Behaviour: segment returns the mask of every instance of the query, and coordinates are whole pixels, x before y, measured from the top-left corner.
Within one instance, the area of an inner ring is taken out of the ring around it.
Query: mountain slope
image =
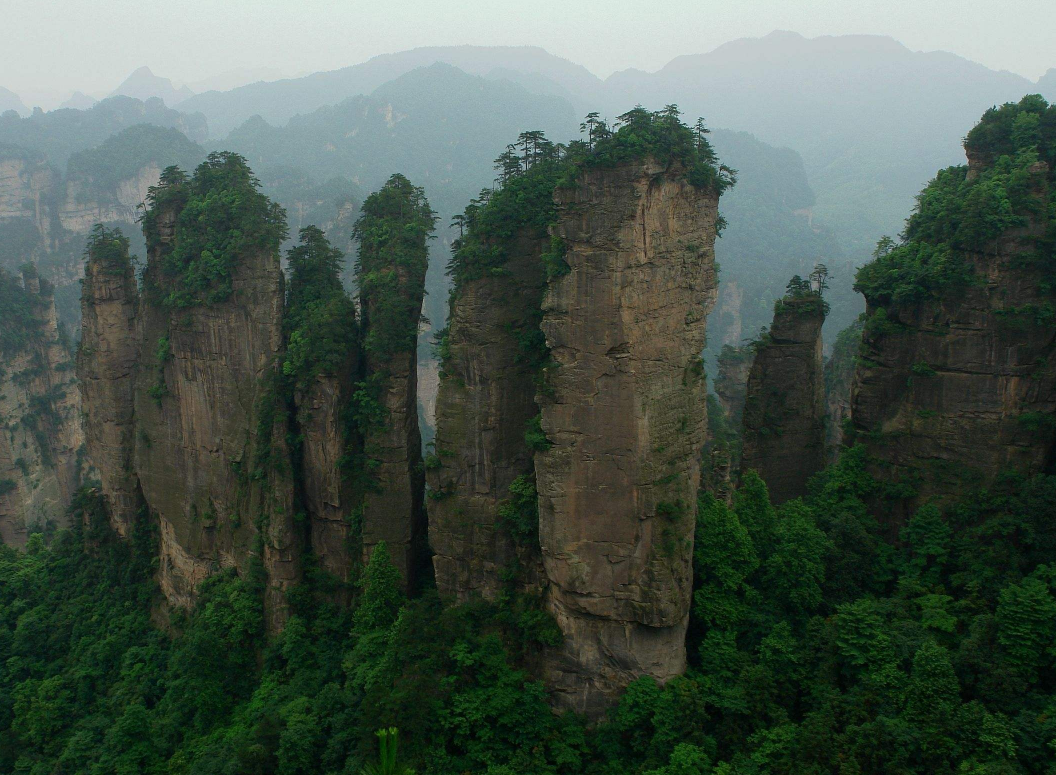
[[[506,47],[460,46],[422,48],[375,57],[363,63],[333,71],[321,72],[299,78],[250,84],[227,92],[209,92],[194,96],[181,105],[181,109],[202,112],[207,116],[213,136],[222,136],[254,115],[259,115],[271,124],[283,124],[295,115],[308,113],[357,95],[369,94],[383,84],[415,69],[438,63],[448,64],[474,75],[487,75],[497,70],[534,74],[581,98],[587,98],[602,82],[581,66],[552,55],[537,47]]]
[[[21,115],[25,115],[30,113],[17,94],[0,86],[0,114],[10,110],[13,110]]]

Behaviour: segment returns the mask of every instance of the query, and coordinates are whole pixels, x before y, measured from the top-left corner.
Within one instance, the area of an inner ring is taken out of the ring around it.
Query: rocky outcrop
[[[541,255],[548,241],[524,229],[506,250],[505,272],[470,280],[459,289],[452,303],[442,358],[442,374],[437,402],[435,453],[429,460],[429,484],[434,497],[429,510],[429,533],[437,586],[443,598],[463,602],[477,596],[495,600],[515,562],[525,571],[539,563],[534,534],[521,541],[501,521],[500,508],[511,497],[510,486],[521,477],[534,478],[533,454],[523,439],[529,421],[538,415],[536,370],[526,354],[523,342],[538,330],[545,279]]]
[[[866,446],[874,474],[887,485],[876,512],[894,536],[911,511],[926,500],[943,501],[992,484],[1008,471],[1028,475],[1052,471],[1056,441],[1056,332],[1050,269],[1055,256],[1052,196],[1056,181],[1056,140],[1050,130],[1056,110],[1035,94],[987,111],[964,140],[968,166],[944,169],[918,198],[921,204],[907,223],[903,243],[881,242],[871,263],[859,270],[855,285],[867,299],[866,319],[851,392],[853,440]]]
[[[299,578],[300,543],[292,533],[293,495],[288,466],[285,476],[275,476],[276,462],[287,460],[285,427],[274,413],[268,380],[282,352],[283,277],[277,253],[258,251],[242,257],[231,274],[232,292],[227,300],[176,310],[147,300],[137,320],[141,356],[135,386],[136,429],[134,466],[145,500],[160,525],[160,585],[167,599],[176,605],[189,606],[201,581],[221,567],[235,567],[246,573],[253,556],[253,538],[258,531],[264,534],[263,560],[272,597]],[[159,218],[160,244],[149,255],[145,284],[163,283],[159,275],[164,253],[172,248],[172,233],[165,215]],[[281,605],[277,600],[268,609],[276,626],[281,623]]]
[[[825,411],[821,331],[827,308],[819,295],[807,289],[799,294],[786,296],[777,302],[772,327],[756,345],[756,354],[748,380],[743,419],[743,446],[741,470],[756,470],[767,485],[773,503],[780,503],[805,494],[808,479],[824,466]]]
[[[230,266],[230,291],[187,303],[173,302],[173,293],[186,292],[188,280],[172,269],[170,257],[180,244],[176,223],[186,197],[184,183],[170,180],[164,184],[146,223],[149,249],[142,294],[138,294],[125,240],[119,232],[98,228],[92,233],[82,301],[83,343],[78,363],[85,409],[89,457],[97,468],[115,529],[125,536],[140,514],[156,522],[159,542],[159,585],[169,604],[185,607],[194,601],[199,583],[218,569],[230,566],[245,574],[259,561],[267,577],[265,608],[271,630],[281,629],[286,617],[285,591],[302,578],[303,532],[296,523],[290,451],[287,447],[287,411],[276,391],[275,375],[283,352],[284,280],[276,247],[245,249]]]
[[[52,213],[58,176],[39,154],[12,148],[0,149],[0,223],[12,220],[26,220],[32,223],[44,241],[48,240],[52,230]]]
[[[354,498],[343,464],[347,449],[344,412],[354,389],[350,375],[357,373],[356,355],[354,352],[339,373],[318,375],[308,390],[296,397],[296,424],[301,437],[302,463],[300,484],[310,523],[308,540],[320,568],[344,583],[352,581],[357,562],[353,555],[351,518]]]
[[[136,279],[128,254],[128,244],[117,234],[102,235],[90,247],[82,289],[82,313],[81,340],[77,360],[77,374],[83,411],[87,453],[100,478],[111,526],[120,536],[128,536],[142,505],[142,498],[133,465],[135,441],[134,403],[135,378],[140,344],[136,329],[138,294]]]
[[[385,423],[369,432],[364,446],[375,463],[373,474],[376,485],[364,498],[362,528],[363,562],[368,561],[375,545],[384,540],[408,590],[416,584],[416,572],[426,558],[427,522],[424,502],[425,484],[417,406],[417,358],[415,342],[411,340],[407,346],[380,356],[366,350],[366,370],[374,379],[379,395],[378,399],[386,418]],[[415,331],[422,307],[425,275],[423,271],[414,273],[399,268],[392,270],[398,279],[393,283],[412,311]],[[377,305],[384,302],[380,295],[364,295],[362,303],[364,328],[377,324]]]
[[[23,291],[28,320],[5,321],[4,325],[24,326],[27,332],[24,342],[15,351],[4,351],[0,380],[0,482],[0,543],[22,547],[31,531],[41,530],[50,523],[59,526],[66,525],[68,508],[80,478],[84,439],[80,421],[80,397],[73,382],[70,343],[59,334],[51,286],[36,276],[35,270],[27,270],[23,277]],[[0,282],[14,284],[18,281],[4,275]],[[23,310],[9,309],[0,314],[23,314]]]
[[[1007,233],[983,250],[965,256],[978,283],[940,297],[899,304],[881,304],[867,298],[867,318],[851,394],[851,414],[856,440],[866,445],[880,478],[912,487],[914,495],[891,509],[891,518],[896,524],[924,498],[952,496],[992,481],[997,472],[1012,469],[1029,475],[1047,470],[1052,461],[1056,430],[1051,418],[1056,410],[1056,365],[1052,362],[1056,339],[1056,331],[1043,315],[1049,300],[1046,275],[1038,265],[1022,259],[1033,250],[1041,231],[1037,225]]]
[[[57,212],[58,221],[64,231],[76,234],[87,234],[96,223],[116,223],[132,225],[136,223],[140,206],[146,201],[149,188],[158,184],[161,172],[160,166],[152,162],[144,165],[130,177],[117,182],[113,191],[101,192],[91,179],[67,179],[64,199]]]
[[[544,299],[542,328],[553,359],[542,404],[542,428],[550,447],[536,454],[540,543],[548,588],[547,605],[564,634],[564,644],[548,658],[544,677],[558,704],[596,717],[631,680],[646,674],[662,682],[685,669],[684,639],[690,604],[694,514],[705,429],[705,388],[701,358],[705,338],[705,318],[715,301],[717,285],[713,254],[718,195],[689,185],[682,171],[649,159],[608,168],[582,169],[573,186],[555,191],[560,216],[551,233],[563,243],[568,272],[551,278]]]
[[[434,229],[436,218],[423,192],[402,175],[396,173],[376,192],[366,199],[353,233],[359,242],[356,268],[360,297],[365,389],[379,419],[362,428],[364,453],[370,460],[372,486],[365,492],[362,504],[362,559],[366,564],[377,544],[384,541],[408,591],[417,588],[420,572],[428,566],[427,520],[424,501],[425,482],[418,414],[417,343],[422,314],[428,258],[427,242]]]

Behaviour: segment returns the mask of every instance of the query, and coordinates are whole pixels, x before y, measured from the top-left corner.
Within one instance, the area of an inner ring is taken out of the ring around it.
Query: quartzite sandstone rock
[[[111,526],[119,535],[127,537],[142,505],[142,498],[133,465],[135,439],[134,402],[135,380],[140,344],[136,329],[138,294],[133,267],[128,259],[118,260],[93,251],[88,256],[82,288],[82,308],[81,341],[77,361],[77,373],[83,410],[87,454],[99,476]]]
[[[0,480],[4,485],[0,500],[0,543],[23,546],[30,530],[42,530],[49,521],[61,526],[67,522],[67,511],[80,477],[81,451],[84,440],[80,419],[80,396],[72,379],[71,356],[67,343],[60,341],[51,287],[37,278],[34,271],[24,275],[24,289],[35,301],[33,314],[38,327],[19,352],[5,355],[0,374],[0,416],[5,427],[0,434]]]
[[[857,440],[865,444],[882,479],[913,485],[917,495],[891,511],[894,527],[925,497],[959,495],[969,487],[988,484],[999,471],[1012,469],[1029,475],[1046,470],[1052,462],[1056,431],[1050,417],[1056,409],[1056,327],[1031,311],[1045,308],[1051,298],[1044,290],[1049,281],[1043,269],[1021,258],[1034,249],[1033,238],[1041,234],[1037,225],[1011,231],[981,250],[965,255],[978,282],[940,297],[884,306],[867,298],[867,316],[876,322],[865,324],[862,355],[857,362],[851,397],[851,415]]]
[[[413,345],[380,358],[366,352],[365,357],[367,374],[380,380],[380,403],[386,412],[385,424],[369,433],[365,443],[366,452],[375,462],[373,477],[377,486],[365,496],[362,508],[362,534],[363,562],[367,563],[375,545],[385,540],[395,566],[400,570],[406,591],[415,588],[418,568],[427,560],[427,520],[424,502],[425,481],[417,407],[417,353]],[[425,266],[420,273],[404,267],[396,267],[397,286],[413,310],[415,331],[420,317],[424,296]],[[364,329],[370,329],[376,298],[367,297],[362,300]]]
[[[690,186],[681,171],[646,159],[610,168],[583,169],[572,188],[556,190],[559,217],[552,233],[564,242],[569,273],[551,280],[544,299],[542,327],[554,361],[542,407],[542,428],[553,446],[536,454],[541,546],[548,586],[547,604],[564,634],[564,643],[547,661],[544,678],[559,704],[596,717],[629,682],[645,674],[663,682],[685,669],[684,639],[691,599],[691,562],[695,509],[705,428],[705,387],[700,354],[704,347],[706,317],[715,300],[717,284],[713,253],[718,195]]]
[[[825,411],[821,330],[825,316],[824,304],[819,295],[809,292],[801,296],[786,296],[777,303],[770,331],[759,343],[748,381],[743,418],[743,447],[741,470],[755,469],[767,485],[772,501],[776,504],[806,494],[807,480],[824,466]]]
[[[520,476],[534,476],[533,454],[523,440],[527,422],[538,414],[535,373],[520,344],[538,328],[545,277],[541,257],[546,240],[534,239],[526,232],[508,248],[503,274],[491,274],[464,283],[452,304],[437,410],[434,468],[429,472],[430,488],[440,496],[429,505],[429,534],[438,589],[445,598],[462,602],[476,596],[494,600],[503,588],[502,574],[516,559],[524,571],[538,564],[537,553],[529,547],[519,547],[508,529],[499,524],[499,507],[510,497],[509,486]]]

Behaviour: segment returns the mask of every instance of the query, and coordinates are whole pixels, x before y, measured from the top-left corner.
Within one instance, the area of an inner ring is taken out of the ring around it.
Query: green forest
[[[33,539],[25,552],[0,548],[0,770],[19,773],[354,773],[378,763],[377,729],[399,728],[398,764],[421,773],[574,773],[676,775],[755,773],[1049,773],[1056,741],[1056,571],[1056,477],[1005,477],[994,487],[943,509],[920,507],[897,537],[886,534],[869,509],[892,494],[866,473],[863,451],[856,447],[812,482],[810,497],[774,508],[759,477],[745,475],[731,507],[704,493],[698,505],[688,672],[662,688],[649,678],[634,682],[604,722],[591,728],[573,714],[555,715],[525,667],[534,652],[560,637],[552,624],[515,598],[443,609],[433,592],[405,600],[386,552],[377,550],[362,576],[356,606],[341,610],[309,582],[289,596],[295,613],[278,639],[265,638],[261,590],[254,581],[223,573],[207,581],[191,614],[165,612],[153,578],[153,536],[144,523],[131,542],[119,542],[109,531],[98,491],[87,489],[78,497],[73,529]]]
[[[809,495],[774,506],[760,476],[744,471],[729,503],[703,490],[696,505],[687,671],[662,686],[649,677],[637,679],[598,724],[571,712],[555,713],[532,670],[542,652],[561,643],[561,630],[530,596],[510,591],[494,601],[444,606],[430,583],[408,598],[385,543],[379,544],[355,582],[350,607],[336,602],[332,579],[311,569],[286,595],[291,614],[280,635],[267,636],[261,574],[222,571],[204,581],[193,610],[170,608],[157,585],[158,530],[145,513],[126,541],[112,534],[99,485],[90,483],[75,497],[70,528],[32,535],[24,551],[0,546],[0,771],[23,774],[368,775],[559,775],[936,775],[1052,775],[1056,753],[1056,476],[1000,472],[987,488],[919,506],[901,525],[885,517],[913,493],[877,478],[865,447],[852,446],[810,481]],[[1035,161],[1052,162],[1053,108],[1031,98],[987,113],[967,141],[970,153],[991,154],[988,171],[970,180],[964,169],[944,172],[923,194],[902,243],[888,242],[858,280],[881,298],[900,301],[943,285],[960,263],[935,259],[933,248],[954,257],[1034,215],[1043,224],[1034,258],[1050,257],[1051,228],[1038,204]],[[733,184],[734,172],[717,163],[702,126],[685,127],[673,107],[654,113],[635,108],[614,132],[595,116],[587,116],[584,139],[561,148],[528,131],[496,161],[504,185],[474,201],[456,223],[463,230],[450,265],[456,291],[482,274],[501,272],[508,241],[519,228],[541,237],[555,216],[552,192],[591,168],[648,156],[677,167],[692,185],[719,191]],[[243,158],[215,153],[190,176],[169,169],[153,193],[145,226],[149,245],[159,244],[159,215],[178,200],[177,248],[164,254],[165,306],[171,309],[225,301],[234,264],[252,250],[276,251],[285,234],[284,214],[264,197]],[[392,319],[383,336],[363,339],[365,353],[382,361],[413,346],[403,296],[393,290],[409,274],[421,279],[434,216],[422,190],[397,175],[366,201],[356,226],[361,302],[378,320]],[[285,401],[316,377],[343,369],[361,334],[354,303],[340,285],[343,257],[317,228],[305,228],[289,253],[282,394]],[[982,195],[1010,200],[999,227],[980,223],[971,202]],[[101,227],[93,237],[98,246],[127,256],[127,240]],[[825,304],[805,280],[793,279],[788,296]],[[555,244],[543,257],[548,275],[568,271]],[[523,482],[512,488],[506,516],[516,520],[524,497]],[[0,275],[4,297],[21,304],[13,279]]]

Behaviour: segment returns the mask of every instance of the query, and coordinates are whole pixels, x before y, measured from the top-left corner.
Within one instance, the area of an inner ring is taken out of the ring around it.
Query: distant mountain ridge
[[[500,77],[509,73],[535,74],[578,99],[587,100],[603,82],[585,68],[533,46],[512,47],[459,46],[455,47],[428,47],[377,56],[363,63],[335,70],[316,73],[299,78],[249,84],[226,92],[207,92],[188,99],[180,109],[201,112],[207,116],[212,134],[220,137],[255,115],[259,115],[271,124],[283,124],[295,115],[310,113],[323,106],[335,104],[350,97],[370,93],[380,86],[412,70],[438,63],[450,64],[471,75],[490,76],[495,70]]]
[[[17,94],[3,87],[0,87],[0,114],[10,110],[14,110],[21,115],[26,115],[30,112]]]
[[[182,103],[195,94],[185,86],[177,88],[171,80],[156,75],[145,65],[136,70],[108,96],[128,96],[144,101],[153,97],[161,98],[169,108]]]

